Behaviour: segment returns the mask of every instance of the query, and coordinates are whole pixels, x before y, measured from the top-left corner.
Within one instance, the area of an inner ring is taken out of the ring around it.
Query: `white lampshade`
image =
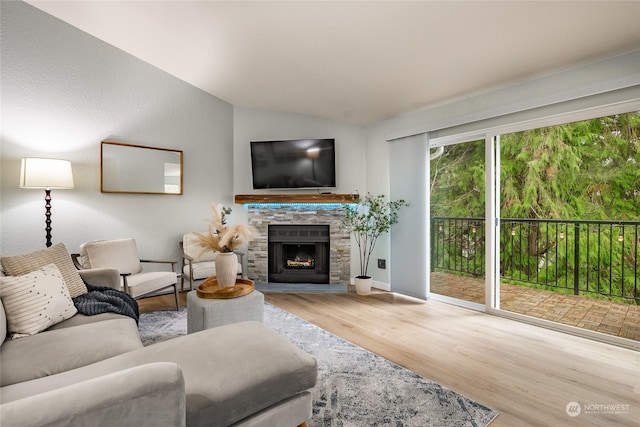
[[[20,188],[38,188],[61,189],[72,189],[74,186],[71,164],[71,162],[67,160],[38,158],[23,158],[21,166],[20,183]]]

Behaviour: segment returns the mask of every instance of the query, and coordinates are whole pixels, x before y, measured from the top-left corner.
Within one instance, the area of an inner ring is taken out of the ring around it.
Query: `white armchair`
[[[80,245],[80,253],[72,256],[77,267],[82,269],[89,268],[114,268],[119,271],[121,278],[121,289],[135,299],[145,297],[167,288],[173,287],[176,301],[176,309],[179,309],[179,302],[177,286],[178,275],[175,271],[175,261],[160,261],[139,259],[136,243],[132,237],[123,239],[105,240],[88,242]],[[142,263],[170,264],[172,271],[143,271]]]
[[[184,235],[180,244],[182,251],[182,263],[181,290],[184,290],[184,282],[185,276],[189,281],[189,289],[192,290],[194,280],[201,280],[216,275],[215,264],[216,252],[207,249],[199,243],[195,232],[191,232]],[[235,252],[238,258],[238,275],[243,277],[243,268],[244,254],[240,252]]]

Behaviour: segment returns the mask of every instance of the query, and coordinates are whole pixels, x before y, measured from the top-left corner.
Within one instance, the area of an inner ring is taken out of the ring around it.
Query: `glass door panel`
[[[640,182],[638,173],[640,162],[640,115],[635,112],[517,132],[501,135],[500,174],[500,205],[501,229],[498,255],[500,259],[500,310],[630,339],[640,341],[640,238]]]
[[[433,299],[454,300],[463,305],[469,305],[483,308],[485,303],[485,164],[485,140],[469,141],[432,149],[430,164],[430,204],[431,216],[430,220],[431,252],[430,293]]]

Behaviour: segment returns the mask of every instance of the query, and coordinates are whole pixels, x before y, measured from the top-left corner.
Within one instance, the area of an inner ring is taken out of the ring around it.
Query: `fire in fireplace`
[[[313,270],[315,267],[315,245],[311,245],[307,244],[303,245],[289,244],[283,244],[283,251],[285,263],[284,268],[289,269],[302,269]]]
[[[329,284],[329,240],[329,225],[269,225],[268,230],[268,281],[278,283],[304,283]]]

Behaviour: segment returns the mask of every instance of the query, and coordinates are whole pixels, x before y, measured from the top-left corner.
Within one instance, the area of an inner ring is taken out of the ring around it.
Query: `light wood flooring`
[[[640,353],[633,351],[434,301],[423,301],[388,292],[379,291],[364,297],[353,294],[313,294],[265,293],[266,301],[277,306],[427,378],[494,409],[500,414],[490,427],[535,426],[638,426],[640,418]],[[172,308],[172,297],[163,296],[139,301],[141,312]],[[574,418],[567,415],[566,407],[571,402],[579,402],[582,413]],[[187,300],[182,293],[182,305]]]

